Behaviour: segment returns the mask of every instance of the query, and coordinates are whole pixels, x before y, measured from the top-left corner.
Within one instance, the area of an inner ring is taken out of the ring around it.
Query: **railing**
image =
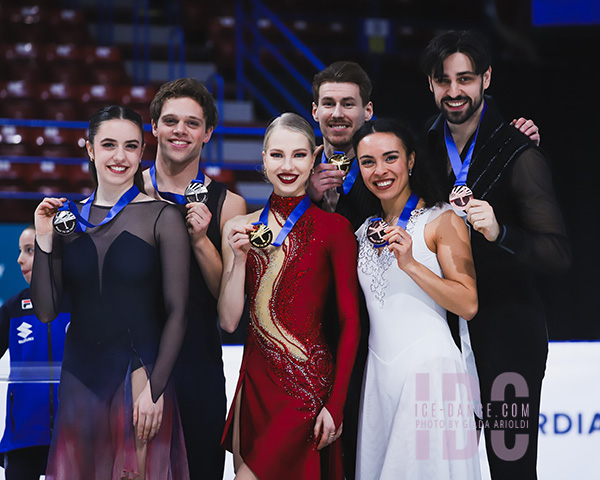
[[[150,85],[150,15],[149,0],[135,0],[134,7],[134,25],[133,30],[134,34],[133,43],[133,78],[135,85]]]
[[[179,27],[173,27],[169,34],[168,47],[169,79],[173,80],[177,78],[182,78],[186,77],[185,42],[184,31]],[[177,63],[179,68],[179,72],[177,75],[176,71]]]
[[[213,134],[213,141],[207,144],[204,149],[205,150],[206,158],[209,162],[213,161],[216,157],[216,164],[222,164],[224,160],[224,134],[221,133],[223,125],[225,112],[225,107],[224,92],[225,86],[223,77],[215,71],[206,81],[207,88],[209,88],[214,98],[216,98],[219,117],[217,128]]]
[[[293,110],[308,119],[313,117],[304,104],[297,99],[284,84],[263,65],[260,59],[260,53],[264,48],[282,66],[282,70],[287,72],[299,83],[301,88],[311,93],[311,84],[285,57],[278,48],[268,41],[260,30],[258,26],[262,18],[268,20],[288,42],[290,46],[298,52],[318,70],[324,69],[325,65],[285,26],[282,21],[258,0],[236,0],[236,68],[237,96],[240,101],[244,98],[245,92],[249,92],[272,116],[280,115],[280,109],[276,107],[270,98],[273,92],[268,95],[257,86],[248,76],[246,72],[246,65],[250,64],[253,68],[284,100]],[[252,42],[245,42],[245,36],[247,32],[252,38]],[[251,7],[248,12],[244,7],[248,2]]]
[[[99,45],[108,46],[112,46],[114,43],[114,0],[98,0],[98,41]]]

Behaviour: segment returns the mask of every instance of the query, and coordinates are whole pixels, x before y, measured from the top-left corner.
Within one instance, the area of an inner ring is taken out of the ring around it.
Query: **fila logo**
[[[22,310],[33,309],[33,307],[31,299],[22,299]]]
[[[26,322],[23,322],[17,329],[19,333],[17,334],[23,339],[18,341],[19,345],[20,344],[30,341],[34,339],[34,337],[30,337],[30,336],[32,332],[32,328],[31,330],[32,325]]]

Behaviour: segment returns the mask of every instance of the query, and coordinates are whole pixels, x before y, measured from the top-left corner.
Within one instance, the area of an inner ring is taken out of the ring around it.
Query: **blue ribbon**
[[[409,218],[410,220],[411,215],[419,201],[419,196],[412,192],[404,207],[397,221],[397,225],[402,227],[404,229],[406,228]],[[380,248],[389,244],[389,241],[384,244],[380,245],[374,245],[375,248]],[[380,217],[376,217],[371,219],[371,222],[381,220],[383,219]]]
[[[301,201],[299,203],[290,214],[272,245],[277,247],[282,245],[285,239],[294,226],[297,222],[310,206],[312,203],[309,197],[305,195],[305,198]],[[261,214],[258,222],[252,223],[252,225],[264,224],[264,225],[268,226],[268,217],[270,205],[270,201],[268,200]]]
[[[405,229],[409,219],[419,200],[419,197],[415,193],[411,193],[411,194],[401,213],[397,222],[397,225]]]
[[[152,184],[155,190],[162,198],[177,204],[184,205],[188,203],[184,195],[182,195],[170,192],[163,192],[158,189],[156,177],[156,167],[154,163],[150,168],[149,172]],[[199,164],[198,172],[196,178],[191,183],[205,183],[205,176],[201,169]]]
[[[134,184],[131,188],[126,191],[119,199],[115,205],[111,208],[105,218],[98,224],[92,224],[89,220],[90,211],[95,195],[96,191],[86,200],[82,207],[81,214],[75,205],[71,200],[67,200],[59,210],[69,210],[76,218],[78,222],[75,231],[84,233],[87,228],[94,228],[105,224],[109,222],[121,212],[140,192],[137,186]]]
[[[354,184],[357,177],[360,171],[358,162],[355,158],[352,162],[350,169],[345,178],[342,187],[338,187],[337,191],[340,193],[348,194]],[[321,163],[327,163],[327,158],[323,151],[322,156]],[[334,154],[338,154],[345,155],[345,152],[341,151],[334,151]]]
[[[485,101],[483,107],[475,135],[470,145],[464,162],[463,163],[453,138],[449,129],[447,121],[444,124],[445,143],[451,165],[456,178],[455,186],[461,186],[466,185],[466,181],[475,145],[481,122],[487,108]]]

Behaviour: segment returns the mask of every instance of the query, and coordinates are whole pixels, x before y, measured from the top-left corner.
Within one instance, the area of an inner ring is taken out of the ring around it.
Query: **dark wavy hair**
[[[441,191],[435,186],[427,164],[421,161],[421,155],[418,154],[416,138],[410,128],[404,123],[393,119],[380,118],[366,122],[354,135],[353,142],[354,151],[358,153],[358,144],[367,136],[376,133],[390,133],[395,135],[403,144],[407,157],[414,152],[415,154],[415,162],[411,176],[409,176],[409,184],[412,191],[424,200],[427,207],[432,207],[444,201],[444,197]]]
[[[443,68],[443,62],[451,55],[455,53],[462,53],[471,59],[476,75],[481,75],[487,71],[491,63],[491,52],[488,40],[484,35],[477,31],[472,30],[464,31],[456,31],[452,30],[438,35],[431,40],[423,52],[421,59],[421,69],[428,76],[435,78],[440,78],[444,75]]]
[[[139,128],[141,136],[141,145],[144,146],[144,136],[143,121],[141,115],[130,108],[118,105],[113,105],[99,109],[89,118],[88,137],[89,142],[93,145],[97,133],[100,127],[104,122],[116,119],[120,119],[127,120],[133,123]],[[140,191],[145,193],[143,177],[142,176],[142,167],[141,162],[134,176],[134,182]],[[95,164],[90,158],[89,165],[89,174],[96,188],[98,185],[98,178]]]
[[[159,89],[150,105],[150,115],[154,124],[157,125],[165,102],[170,99],[183,98],[190,98],[194,100],[201,106],[207,130],[217,126],[219,117],[214,98],[205,86],[200,82],[193,78],[180,78],[173,81],[163,84]]]

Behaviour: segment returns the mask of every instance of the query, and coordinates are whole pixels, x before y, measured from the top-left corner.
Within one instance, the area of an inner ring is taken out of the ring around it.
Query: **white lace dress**
[[[369,348],[362,393],[358,433],[357,478],[361,480],[375,479],[386,480],[416,479],[420,480],[479,479],[480,474],[471,391],[464,361],[452,338],[446,319],[446,311],[424,292],[410,277],[400,270],[393,254],[386,248],[375,249],[365,237],[369,218],[356,232],[359,243],[358,276],[365,295],[370,319]],[[445,206],[414,210],[405,230],[412,236],[414,258],[438,275],[442,274],[436,255],[428,249],[424,237],[425,226],[451,207]]]

